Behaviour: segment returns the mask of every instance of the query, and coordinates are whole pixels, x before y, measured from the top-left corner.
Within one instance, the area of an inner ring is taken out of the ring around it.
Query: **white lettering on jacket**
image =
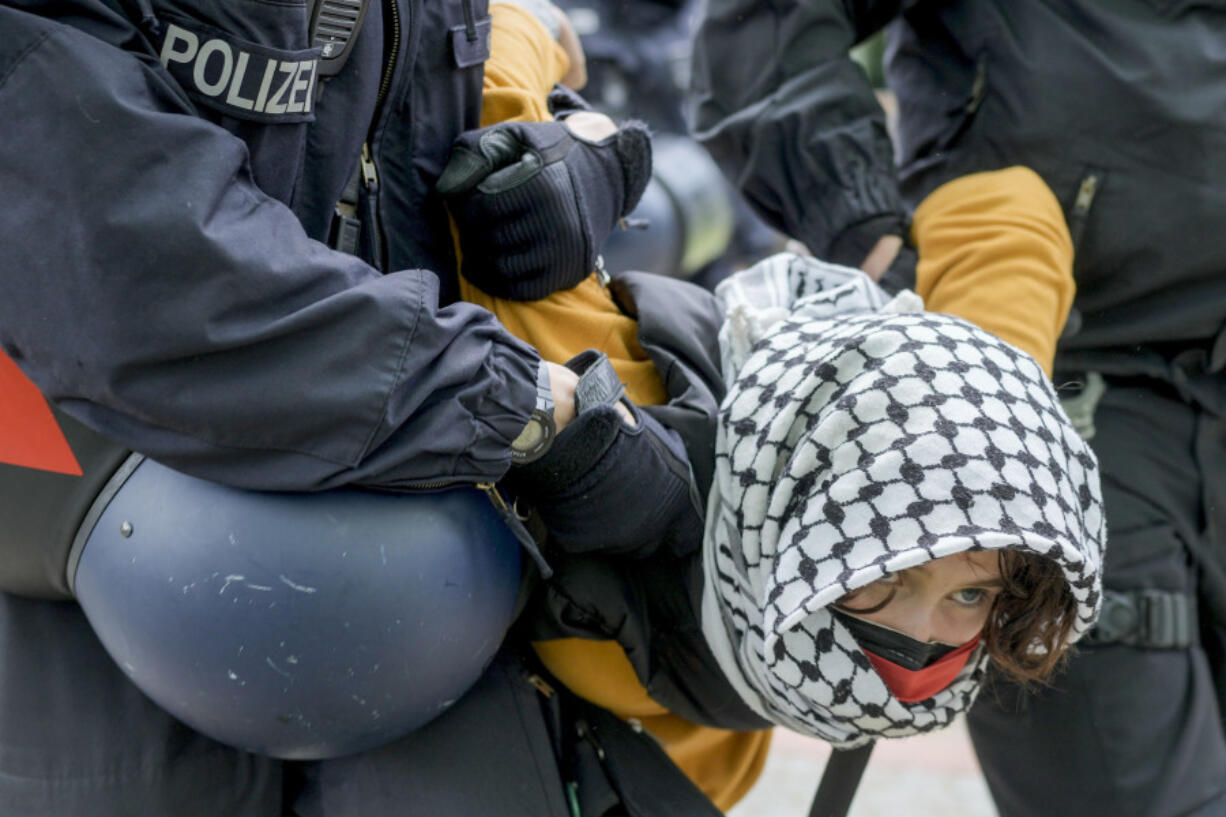
[[[281,59],[276,56],[249,50],[219,37],[207,38],[174,23],[168,23],[160,52],[160,60],[179,80],[201,95],[223,102],[225,107],[269,116],[292,115],[297,120],[312,112],[318,68],[318,59]]]

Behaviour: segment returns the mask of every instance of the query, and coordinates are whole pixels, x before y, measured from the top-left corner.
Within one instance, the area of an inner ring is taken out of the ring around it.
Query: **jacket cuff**
[[[528,345],[516,341],[510,344],[494,344],[483,365],[485,377],[493,384],[471,408],[474,418],[474,438],[468,449],[468,457],[473,463],[472,472],[488,473],[496,470],[501,477],[511,465],[510,445],[526,427],[536,402],[536,385],[540,356]]]

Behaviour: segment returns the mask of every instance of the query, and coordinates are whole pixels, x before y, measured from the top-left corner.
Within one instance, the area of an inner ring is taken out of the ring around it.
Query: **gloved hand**
[[[679,437],[626,401],[606,356],[589,350],[566,364],[581,375],[576,391],[577,416],[558,436],[547,454],[533,463],[513,469],[507,478],[509,487],[522,499],[531,503],[547,530],[549,547],[568,553],[594,553],[645,556],[662,547],[680,554],[701,543],[703,522],[687,456]],[[628,424],[614,404],[621,401],[634,415],[635,425]]]
[[[504,123],[460,134],[437,184],[459,229],[463,275],[489,295],[516,300],[538,300],[556,291],[575,287],[594,270],[599,250],[620,219],[635,207],[651,175],[651,149],[647,130],[643,124],[631,121],[603,140],[593,141],[576,136],[563,122]]]

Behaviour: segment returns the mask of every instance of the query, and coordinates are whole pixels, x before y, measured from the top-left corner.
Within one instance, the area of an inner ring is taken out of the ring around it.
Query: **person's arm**
[[[914,213],[913,235],[920,257],[915,288],[929,311],[951,314],[964,318],[1032,355],[1050,376],[1057,341],[1063,329],[1075,294],[1072,243],[1060,204],[1042,179],[1029,168],[1017,166],[998,171],[973,174],[950,181],[927,196]]]
[[[485,63],[480,126],[484,127],[502,122],[540,122],[552,119],[547,102],[548,93],[569,73],[572,60],[564,47],[541,22],[538,15],[558,10],[551,4],[544,4],[536,13],[517,3],[501,0],[490,4],[491,27],[490,56]]]
[[[695,41],[690,117],[696,136],[705,144],[757,212],[774,227],[803,242],[814,255],[853,267],[870,263],[880,276],[883,255],[892,257],[906,232],[906,213],[898,192],[892,147],[883,112],[862,68],[849,57],[851,47],[876,31],[898,12],[898,1],[795,0],[765,3],[754,0],[710,0]],[[892,237],[878,248],[882,237]]]
[[[537,353],[505,331],[488,312],[465,303],[437,310],[437,279],[429,272],[409,269],[384,276],[359,260],[309,239],[291,211],[253,184],[244,143],[200,118],[154,58],[143,60],[74,29],[0,7],[0,110],[0,183],[8,197],[0,218],[0,281],[0,343],[45,394],[70,414],[136,450],[196,476],[248,488],[304,490],[348,484],[402,489],[424,481],[493,480],[509,467],[509,444],[523,429],[534,403]]]

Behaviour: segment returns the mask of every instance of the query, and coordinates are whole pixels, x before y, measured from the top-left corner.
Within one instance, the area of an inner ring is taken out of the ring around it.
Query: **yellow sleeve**
[[[1073,248],[1061,207],[1043,180],[1029,168],[1017,166],[998,171],[968,175],[946,183],[925,198],[914,213],[912,235],[918,251],[916,290],[929,310],[962,317],[1032,355],[1050,376],[1057,341],[1067,318],[1076,288],[1072,274]]]
[[[490,54],[485,64],[481,126],[510,121],[547,121],[551,118],[546,103],[546,96],[569,68],[569,59],[562,47],[530,12],[518,6],[504,3],[494,3],[489,7],[492,20]]]

